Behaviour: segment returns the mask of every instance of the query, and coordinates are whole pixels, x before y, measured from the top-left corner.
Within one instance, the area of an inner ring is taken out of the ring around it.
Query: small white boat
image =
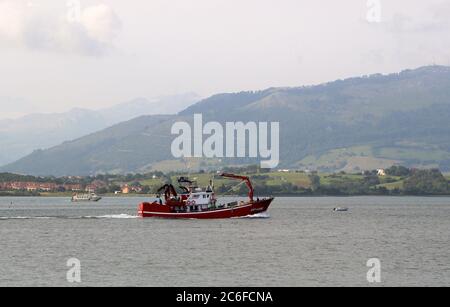
[[[94,193],[87,193],[85,194],[74,194],[72,197],[71,201],[74,202],[97,202],[101,200],[103,198]]]
[[[333,211],[336,212],[346,212],[350,210],[348,208],[336,207],[338,208],[334,208]]]

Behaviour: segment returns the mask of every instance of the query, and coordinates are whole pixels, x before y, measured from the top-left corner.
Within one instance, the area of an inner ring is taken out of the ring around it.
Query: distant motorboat
[[[71,199],[72,202],[97,202],[101,200],[103,198],[94,193],[86,193],[84,194],[74,194]]]
[[[336,212],[346,212],[350,210],[348,208],[336,207],[338,208],[334,208],[333,211]]]

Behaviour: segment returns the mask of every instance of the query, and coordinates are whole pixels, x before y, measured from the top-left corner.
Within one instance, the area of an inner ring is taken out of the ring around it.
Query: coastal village
[[[256,166],[249,166],[245,167],[233,167],[226,169],[231,173],[239,173],[250,177],[260,195],[293,196],[328,196],[375,195],[450,195],[450,179],[449,174],[443,174],[437,169],[411,169],[400,166],[393,166],[387,169],[378,169],[356,173],[339,172],[335,173],[320,173],[315,171],[282,169],[273,171],[260,169]],[[67,196],[79,193],[96,193],[100,195],[116,196],[137,194],[142,195],[157,194],[160,187],[167,183],[172,184],[176,182],[178,177],[187,175],[183,173],[170,173],[155,172],[144,174],[112,175],[101,175],[82,177],[71,176],[59,178],[53,177],[39,177],[27,176],[4,173],[0,175],[0,196]],[[201,186],[206,186],[213,177],[216,193],[227,195],[246,194],[245,187],[234,188],[234,183],[228,180],[217,177],[215,171],[201,171],[188,174]]]
[[[96,180],[89,184],[73,183],[66,183],[60,184],[52,182],[23,182],[19,181],[5,182],[0,182],[0,191],[16,191],[39,192],[58,193],[71,192],[75,193],[82,192],[92,192],[107,191],[110,186],[107,182]],[[116,194],[121,194],[142,193],[144,189],[142,185],[138,184],[128,184],[126,183],[118,186],[119,188],[112,192]]]

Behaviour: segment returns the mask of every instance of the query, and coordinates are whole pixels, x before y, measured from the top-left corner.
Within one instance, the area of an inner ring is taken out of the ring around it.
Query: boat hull
[[[90,202],[98,202],[102,199],[96,199],[94,200],[72,200],[72,202],[76,203],[83,202],[81,203]]]
[[[85,199],[74,199],[74,198],[70,201],[75,202],[98,202],[103,198],[99,197],[95,197],[97,198]]]
[[[221,219],[241,217],[249,216],[266,212],[273,200],[273,198],[266,199],[245,203],[236,207],[196,212],[171,212],[170,206],[157,203],[143,203],[139,205],[138,212],[138,216],[145,218],[155,217],[159,218],[180,219]]]

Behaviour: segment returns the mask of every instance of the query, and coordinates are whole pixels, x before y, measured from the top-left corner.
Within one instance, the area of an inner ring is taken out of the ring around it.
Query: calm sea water
[[[369,268],[365,266],[369,258],[379,258],[381,262],[381,286],[450,286],[450,198],[423,198],[356,197],[352,198],[278,198],[271,207],[267,216],[224,220],[177,220],[141,219],[136,217],[136,208],[141,198],[106,198],[95,204],[73,204],[66,198],[0,198],[0,286],[73,286],[66,281],[67,261],[70,257],[81,260],[81,286],[371,286],[365,278]],[[338,206],[351,208],[348,213],[336,213],[331,210]]]

